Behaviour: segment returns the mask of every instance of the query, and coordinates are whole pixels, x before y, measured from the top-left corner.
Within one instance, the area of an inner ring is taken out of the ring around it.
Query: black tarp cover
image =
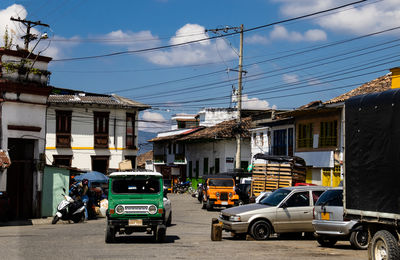
[[[345,102],[345,178],[346,208],[356,210],[369,211],[400,214],[400,89],[353,97]]]

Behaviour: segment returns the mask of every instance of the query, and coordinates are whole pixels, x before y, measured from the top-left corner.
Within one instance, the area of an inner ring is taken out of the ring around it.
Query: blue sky
[[[232,87],[237,87],[237,72],[233,71],[238,65],[239,34],[177,47],[152,51],[78,60],[69,59],[140,50],[212,37],[218,35],[204,30],[226,27],[238,27],[242,24],[247,29],[331,8],[353,2],[348,0],[253,0],[249,1],[231,0],[210,1],[176,0],[117,1],[89,0],[1,0],[0,5],[0,35],[4,35],[6,25],[14,40],[14,44],[24,46],[19,38],[24,32],[23,26],[8,19],[12,16],[49,24],[51,28],[35,27],[33,32],[39,34],[47,32],[51,38],[40,42],[34,51],[54,58],[49,67],[52,72],[50,84],[57,87],[75,89],[98,93],[114,93],[150,105],[154,108],[140,114],[144,121],[167,121],[173,113],[196,113],[203,107],[225,107],[234,106],[230,101]],[[392,29],[400,26],[400,5],[398,0],[376,0],[365,2],[328,13],[247,32],[244,35],[244,68],[247,72],[243,80],[243,106],[249,108],[268,108],[289,109],[298,107],[315,100],[328,100],[389,72],[390,68],[399,66],[400,62],[398,41],[400,29]],[[149,122],[141,122],[141,129],[147,131],[160,131],[167,124],[153,124]],[[1,37],[0,46],[4,43]],[[378,33],[372,36],[365,35]]]

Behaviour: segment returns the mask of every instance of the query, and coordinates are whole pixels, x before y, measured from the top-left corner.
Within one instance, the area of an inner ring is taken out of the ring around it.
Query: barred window
[[[298,148],[312,148],[313,146],[313,124],[311,123],[307,123],[309,124],[299,124],[298,127],[298,138],[297,142]]]
[[[321,122],[320,125],[319,145],[319,147],[330,147],[337,146],[337,136],[338,132],[337,127],[338,127],[337,120],[333,120],[335,121],[325,122]]]

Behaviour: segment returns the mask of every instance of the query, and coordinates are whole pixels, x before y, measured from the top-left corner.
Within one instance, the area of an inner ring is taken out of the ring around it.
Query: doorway
[[[91,157],[92,161],[92,171],[95,171],[100,172],[104,174],[106,174],[108,173],[109,163],[109,156],[93,156]]]
[[[7,190],[10,200],[10,219],[27,219],[33,217],[33,182],[34,160],[34,148],[35,142],[34,140],[14,138],[9,138],[8,141],[9,157],[10,155],[11,164],[7,171]]]

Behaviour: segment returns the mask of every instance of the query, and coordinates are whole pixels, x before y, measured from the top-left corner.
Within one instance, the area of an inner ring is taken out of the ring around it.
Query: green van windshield
[[[160,180],[158,179],[146,179],[148,180],[140,179],[135,179],[131,178],[129,179],[116,179],[112,180],[112,192],[115,194],[155,194],[160,192]]]

